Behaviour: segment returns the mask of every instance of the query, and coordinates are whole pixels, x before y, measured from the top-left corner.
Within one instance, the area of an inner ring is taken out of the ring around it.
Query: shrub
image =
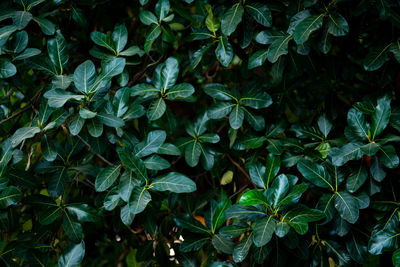
[[[138,0],[122,1],[23,0],[19,1],[3,0],[0,5],[0,144],[0,227],[2,234],[0,257],[3,266],[121,266],[294,266],[400,266],[399,236],[400,204],[399,159],[396,153],[400,139],[400,110],[398,98],[400,90],[400,10],[398,1],[276,1]]]

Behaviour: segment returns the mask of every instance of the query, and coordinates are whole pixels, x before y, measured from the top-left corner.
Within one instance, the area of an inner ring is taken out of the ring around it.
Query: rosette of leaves
[[[177,59],[170,57],[163,63],[158,65],[154,71],[153,77],[150,84],[140,84],[136,85],[131,88],[131,96],[140,96],[140,102],[146,102],[151,100],[146,113],[147,117],[150,121],[156,120],[162,117],[167,109],[166,100],[187,100],[195,91],[194,87],[188,83],[182,83],[176,84],[179,72],[179,67]]]
[[[181,30],[185,27],[179,23],[172,23],[175,16],[175,13],[170,14],[170,4],[169,0],[159,0],[156,4],[154,9],[155,13],[150,11],[146,10],[141,11],[139,15],[140,21],[145,25],[149,26],[146,33],[145,38],[146,38],[145,49],[146,52],[150,51],[153,43],[161,36],[161,40],[165,42],[172,43],[176,43],[176,37],[172,31],[173,30]]]
[[[158,171],[170,168],[170,164],[166,159],[156,154],[179,155],[179,149],[173,145],[165,142],[166,136],[165,131],[159,130],[149,132],[144,142],[130,143],[126,140],[126,147],[122,147],[117,150],[119,158],[121,162],[105,168],[98,173],[96,178],[95,185],[96,191],[101,192],[107,191],[104,201],[104,208],[109,211],[113,210],[117,207],[121,205],[120,218],[125,225],[130,225],[136,215],[144,211],[146,207],[152,198],[150,192],[153,191],[167,191],[177,193],[189,193],[196,190],[196,185],[189,177],[177,172],[170,172],[154,177]],[[119,174],[123,168],[122,176]],[[120,177],[118,184],[115,184],[118,179]]]
[[[136,55],[142,57],[145,52],[135,45],[130,46],[124,50],[124,49],[128,43],[128,32],[126,27],[123,23],[115,26],[113,32],[111,33],[111,37],[104,33],[100,32],[92,32],[90,36],[92,40],[97,46],[93,47],[89,52],[92,56],[101,60],[110,61],[117,57],[131,57]],[[124,72],[119,76],[118,81],[121,86],[125,86],[127,84],[129,77],[128,73]],[[137,60],[135,61],[131,58],[125,63],[128,65],[135,65],[139,63]]]
[[[328,153],[332,159],[332,163],[336,166],[344,166],[348,161],[359,160],[364,157],[366,165],[361,167],[363,173],[367,173],[366,166],[370,173],[375,180],[380,182],[386,177],[386,173],[383,167],[391,169],[396,168],[399,164],[399,160],[394,146],[387,143],[400,141],[397,136],[389,134],[385,134],[385,130],[389,124],[391,113],[391,100],[389,96],[384,96],[378,99],[376,103],[372,103],[369,101],[356,103],[347,114],[347,121],[348,125],[345,129],[345,135],[348,141],[341,147],[335,147]],[[366,179],[358,179],[357,188],[362,186]],[[366,120],[368,116],[371,120]]]
[[[256,35],[255,40],[258,43],[265,45],[269,45],[268,49],[262,49],[255,52],[249,57],[248,68],[251,69],[263,65],[266,60],[272,63],[277,62],[282,55],[288,54],[289,41],[294,40],[297,46],[296,48],[296,52],[301,55],[308,55],[312,46],[308,41],[311,34],[323,27],[323,36],[318,46],[321,52],[328,53],[332,47],[330,35],[337,37],[340,36],[344,36],[348,33],[349,29],[348,23],[344,17],[336,12],[332,3],[325,7],[326,11],[325,13],[316,13],[316,15],[312,9],[303,10],[292,16],[286,31],[266,30],[260,32]]]
[[[268,93],[259,88],[257,84],[251,84],[245,87],[245,91],[242,96],[238,90],[229,90],[225,85],[214,83],[212,84],[207,84],[204,88],[205,93],[217,100],[223,101],[225,102],[218,102],[210,107],[207,111],[207,116],[212,119],[219,119],[229,115],[229,125],[235,130],[239,129],[242,125],[245,118],[255,131],[262,131],[265,127],[265,121],[263,117],[255,114],[248,108],[255,109],[260,109],[268,107],[272,104],[272,100]]]
[[[238,202],[225,211],[225,218],[233,220],[234,223],[220,229],[219,234],[228,238],[232,238],[245,234],[245,237],[238,243],[232,246],[231,252],[235,262],[241,262],[246,258],[251,246],[255,251],[266,249],[266,245],[270,242],[274,234],[283,241],[276,241],[281,243],[289,249],[295,249],[291,246],[283,238],[288,235],[298,234],[303,235],[308,232],[309,227],[308,223],[323,219],[325,215],[321,211],[297,204],[301,196],[307,189],[306,184],[297,184],[298,178],[292,175],[279,174],[272,182],[271,185],[263,189],[253,189],[245,192],[240,198]],[[264,255],[258,262],[262,262],[267,255]]]
[[[221,16],[215,16],[211,5],[207,4],[204,7],[207,12],[204,12],[203,19],[203,23],[198,26],[202,27],[193,27],[190,39],[193,40],[208,40],[210,42],[201,46],[201,48],[193,52],[190,58],[192,68],[195,68],[200,62],[204,54],[210,49],[213,44],[218,43],[215,52],[216,57],[223,67],[228,67],[230,64],[234,56],[233,48],[228,38],[236,29],[239,23],[244,19],[244,37],[241,46],[246,48],[250,43],[252,38],[253,28],[249,25],[252,25],[251,17],[260,24],[266,27],[270,27],[272,22],[272,17],[267,5],[260,3],[245,4],[244,1],[239,1],[230,8]],[[217,35],[219,29],[221,33]]]
[[[217,152],[212,149],[208,144],[214,144],[219,142],[220,138],[218,134],[212,133],[206,133],[208,124],[210,119],[208,117],[206,111],[201,115],[200,115],[194,123],[188,123],[185,128],[186,132],[190,137],[185,137],[180,139],[178,145],[179,149],[184,153],[186,162],[189,166],[193,167],[197,166],[201,158],[203,167],[207,170],[210,170],[214,165]]]

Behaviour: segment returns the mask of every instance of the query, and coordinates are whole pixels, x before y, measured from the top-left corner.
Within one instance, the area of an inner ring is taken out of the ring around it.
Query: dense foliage
[[[0,225],[2,236],[0,246],[1,266],[237,266],[400,266],[400,173],[398,156],[400,137],[400,2],[392,0],[323,0],[271,1],[253,0],[224,1],[194,0],[2,0],[0,4]]]

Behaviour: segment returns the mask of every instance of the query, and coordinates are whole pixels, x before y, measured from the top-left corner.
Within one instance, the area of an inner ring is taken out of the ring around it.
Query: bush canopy
[[[2,0],[0,4],[0,228],[0,266],[203,266],[222,267],[247,266],[400,266],[400,175],[398,151],[400,139],[400,2],[392,0],[295,0],[230,0]]]

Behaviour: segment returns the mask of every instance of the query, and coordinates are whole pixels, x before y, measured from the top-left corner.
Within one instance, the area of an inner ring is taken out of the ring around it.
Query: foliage
[[[400,182],[399,178],[400,107],[399,103],[400,85],[400,7],[398,1],[336,1],[178,0],[84,1],[62,0],[5,0],[0,3],[0,225],[1,232],[0,257],[1,266],[202,266],[400,266]]]

